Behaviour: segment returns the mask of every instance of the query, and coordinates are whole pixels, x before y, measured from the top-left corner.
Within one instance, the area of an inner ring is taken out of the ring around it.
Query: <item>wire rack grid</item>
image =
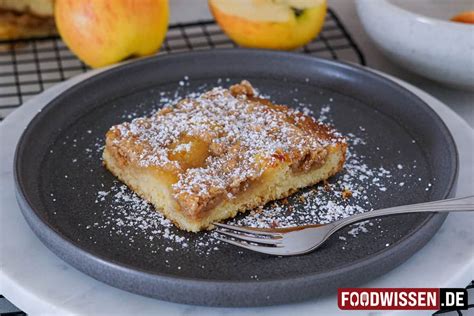
[[[90,69],[76,58],[59,37],[45,37],[41,38],[0,41],[0,120],[33,96],[53,85]],[[171,24],[160,53],[168,53],[207,49],[237,47],[234,43],[224,34],[213,20],[208,20],[189,23]],[[316,40],[298,50],[299,52],[327,58],[340,59],[365,65],[364,56],[333,10],[329,9],[323,29]]]

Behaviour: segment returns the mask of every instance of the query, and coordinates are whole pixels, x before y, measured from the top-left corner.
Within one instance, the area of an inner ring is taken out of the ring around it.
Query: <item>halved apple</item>
[[[239,45],[245,47],[290,50],[305,45],[318,35],[323,25],[326,12],[326,0],[209,0],[209,7],[217,22],[226,34]]]

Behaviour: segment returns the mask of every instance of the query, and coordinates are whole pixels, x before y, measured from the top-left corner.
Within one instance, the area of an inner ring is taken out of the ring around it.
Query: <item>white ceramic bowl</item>
[[[391,59],[407,69],[437,81],[468,90],[474,90],[474,25],[452,22],[448,20],[461,11],[474,10],[474,1],[453,0],[357,0],[357,8],[358,14],[366,31],[379,48]]]

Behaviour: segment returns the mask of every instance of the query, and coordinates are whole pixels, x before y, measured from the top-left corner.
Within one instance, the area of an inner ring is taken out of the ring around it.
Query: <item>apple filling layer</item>
[[[151,117],[135,119],[131,122],[113,126],[106,135],[106,144],[103,156],[105,165],[109,170],[139,195],[145,199],[182,229],[195,232],[212,227],[212,222],[232,217],[236,214],[287,196],[300,188],[314,184],[333,175],[342,169],[345,158],[346,146],[345,140],[336,132],[302,113],[257,97],[250,83],[244,81],[227,89],[215,88],[194,99],[184,99],[172,106],[163,108]]]

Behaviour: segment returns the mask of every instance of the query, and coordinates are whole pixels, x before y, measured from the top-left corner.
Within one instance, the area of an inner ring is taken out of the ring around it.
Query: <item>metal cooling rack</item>
[[[41,38],[0,41],[0,121],[13,110],[23,104],[26,100],[53,85],[90,69],[79,61],[58,37],[45,37]],[[168,33],[160,53],[168,53],[207,49],[237,47],[234,43],[224,34],[213,20],[208,20],[190,23],[170,25]],[[364,56],[333,10],[329,9],[323,29],[318,38],[299,50],[299,52],[327,58],[344,60],[365,65]]]

